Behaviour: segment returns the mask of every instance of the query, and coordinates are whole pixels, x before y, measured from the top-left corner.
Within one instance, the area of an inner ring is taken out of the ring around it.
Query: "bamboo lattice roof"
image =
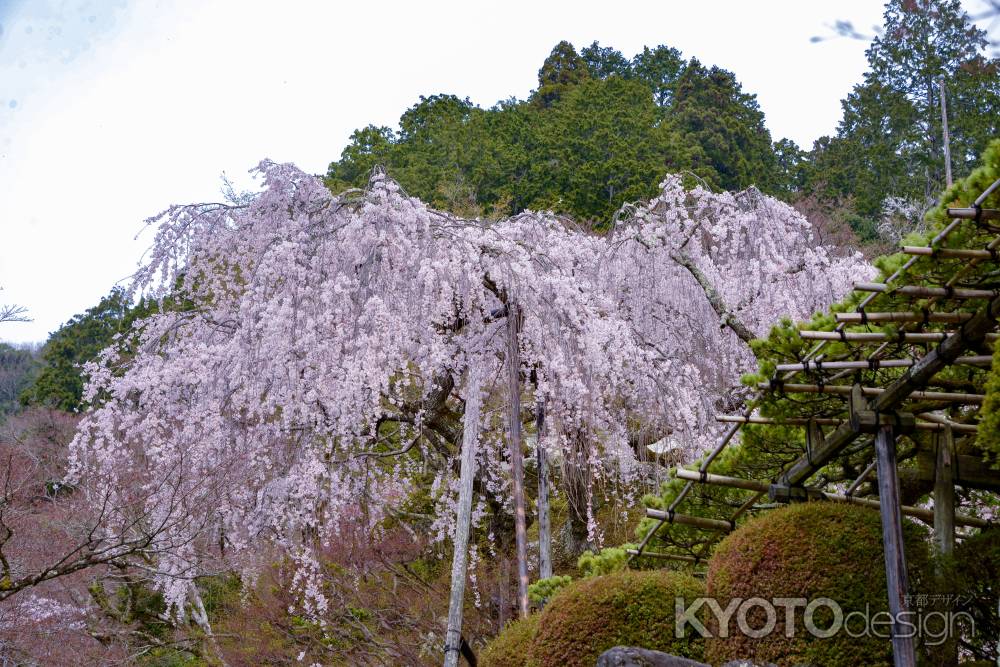
[[[853,309],[815,320],[813,326],[797,332],[799,340],[782,349],[784,356],[741,414],[717,417],[730,424],[715,447],[694,470],[677,471],[684,484],[669,506],[645,511],[656,523],[629,557],[669,558],[696,564],[702,562],[715,542],[735,527],[741,517],[776,506],[774,501],[821,498],[879,506],[869,482],[875,467],[872,433],[880,424],[892,423],[900,434],[900,468],[907,466],[913,478],[925,473],[916,463],[943,430],[955,435],[959,460],[967,459],[962,486],[1000,492],[1000,471],[992,470],[975,444],[983,395],[982,388],[1000,332],[1000,210],[982,207],[1000,183],[998,179],[967,208],[947,208],[948,220],[926,246],[903,245],[898,268],[881,282],[858,282],[846,301]],[[979,517],[957,514],[956,525],[982,528],[991,524]],[[906,506],[902,513],[926,521],[934,517],[930,509]],[[656,537],[663,545],[658,553],[647,549]]]

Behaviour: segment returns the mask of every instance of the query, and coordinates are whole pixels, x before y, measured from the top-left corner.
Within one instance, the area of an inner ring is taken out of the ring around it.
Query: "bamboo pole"
[[[817,340],[855,342],[885,342],[922,343],[941,342],[955,335],[955,332],[910,333],[906,332],[891,335],[881,332],[812,331],[805,330],[799,332],[800,337],[809,340]],[[996,342],[1000,336],[994,333],[985,335],[986,342]]]
[[[947,208],[947,215],[952,218],[957,219],[975,220],[977,213],[977,209],[973,207],[971,208]],[[1000,220],[1000,210],[992,209],[982,209],[980,213],[980,220]]]
[[[646,508],[646,516],[651,518],[662,519],[666,522],[675,524],[686,525],[702,529],[726,532],[730,532],[734,525],[728,521],[695,516],[677,513],[673,511],[664,511],[651,508]]]
[[[654,552],[640,552],[636,549],[629,549],[625,552],[632,556],[640,556],[658,559],[664,559],[673,560],[695,564],[703,562],[705,561],[696,557],[679,554],[675,554]]]
[[[908,393],[909,398],[921,400],[973,404],[981,404],[986,396],[979,394],[957,393],[915,390]],[[850,395],[852,389],[850,386],[840,385],[792,384],[784,383],[779,386],[781,391],[788,393],[806,393],[819,394]],[[878,396],[884,393],[886,389],[874,387],[862,387],[862,395],[867,396]],[[762,382],[757,386],[762,389],[774,389],[769,382]]]
[[[788,418],[780,419],[757,417],[745,417],[738,415],[716,415],[716,421],[728,423],[743,423],[769,425],[808,426],[810,420],[821,426],[841,426],[845,420],[834,418]],[[971,424],[962,424],[955,422],[931,422],[917,420],[914,427],[919,430],[938,432],[950,427],[954,431],[966,433],[978,433],[978,426]]]
[[[445,640],[445,667],[457,667],[461,648],[461,633],[465,586],[468,566],[468,547],[471,519],[476,450],[479,436],[482,397],[480,369],[472,365],[468,370],[461,457],[459,497],[456,522],[448,618]]]
[[[761,494],[766,493],[770,487],[769,483],[756,480],[750,480],[715,474],[707,473],[703,481],[700,473],[682,468],[675,471],[675,476],[680,479],[714,485],[755,491]],[[851,495],[824,492],[816,490],[811,493],[824,500],[854,504],[878,509],[882,506],[878,500],[855,497]],[[901,506],[902,514],[930,523],[934,522],[934,510],[910,506]],[[989,521],[976,517],[960,514],[955,514],[955,525],[979,528],[986,528],[992,525]],[[729,525],[724,520],[720,524]]]
[[[900,312],[857,312],[835,313],[836,322],[856,323],[877,322],[908,322],[961,323],[971,318],[974,313],[958,312],[935,312],[904,311]]]
[[[941,248],[937,249],[923,246],[902,246],[902,252],[906,254],[918,256],[928,256],[952,259],[974,259],[989,260],[997,254],[985,249],[947,249]]]
[[[891,287],[884,283],[864,282],[854,283],[854,289],[858,291],[874,292],[879,293],[889,292],[896,294],[920,298],[933,297],[962,300],[967,299],[991,299],[999,294],[997,290],[991,290],[949,287],[931,287],[911,285],[905,285],[897,287]]]
[[[826,369],[832,370],[855,369],[867,369],[876,370],[880,368],[901,368],[913,366],[919,360],[911,359],[875,359],[871,360],[818,362],[808,361],[798,363],[780,364],[775,367],[777,372],[819,371]],[[985,355],[958,357],[952,365],[987,366],[992,365],[992,356]]]

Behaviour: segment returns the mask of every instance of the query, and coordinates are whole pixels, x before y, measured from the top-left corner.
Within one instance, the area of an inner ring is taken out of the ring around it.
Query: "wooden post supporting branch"
[[[512,488],[514,509],[518,586],[518,605],[521,619],[529,616],[527,549],[526,512],[520,406],[521,398],[520,365],[520,351],[518,337],[520,330],[520,312],[516,304],[509,302],[507,324],[507,357],[509,388],[508,403],[508,417],[509,451],[511,462]]]
[[[460,484],[455,533],[448,620],[445,638],[445,667],[457,667],[462,643],[461,630],[465,587],[468,565],[468,550],[475,469],[475,460],[480,428],[480,411],[482,398],[480,369],[473,365],[468,371],[461,457]]]
[[[893,618],[893,631],[892,642],[895,667],[915,667],[916,663],[913,636],[905,636],[902,621],[907,610],[908,581],[902,531],[894,433],[892,426],[881,426],[878,431],[875,440],[878,476],[878,483],[881,505],[881,516],[889,608]]]
[[[955,496],[954,492],[953,437],[950,428],[946,428],[943,432],[939,433],[937,439],[937,454],[935,470],[934,503],[934,525],[935,543],[940,554],[947,556],[953,552],[955,539]]]
[[[543,405],[539,404],[536,410],[536,429],[537,435],[536,454],[538,481],[537,492],[537,505],[539,536],[539,579],[545,579],[553,576],[551,549],[551,528],[548,495],[547,462],[546,454],[543,444],[545,414]]]
[[[953,435],[950,427],[946,427],[943,431],[936,434],[937,453],[934,471],[934,530],[935,542],[939,555],[946,557],[954,552],[956,518],[955,509],[955,461]],[[948,637],[942,647],[942,657],[948,660],[948,664],[958,664],[958,645],[955,637]],[[937,575],[940,583],[945,583],[946,573],[942,563],[938,564]]]

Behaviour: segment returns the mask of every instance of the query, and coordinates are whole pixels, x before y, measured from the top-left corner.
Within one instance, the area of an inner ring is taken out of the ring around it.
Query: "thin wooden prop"
[[[969,312],[945,312],[941,313],[935,312],[906,311],[896,312],[869,312],[862,311],[858,312],[835,313],[836,322],[853,323],[882,322],[910,322],[923,323],[927,322],[936,323],[960,323],[966,321],[972,317],[973,313]]]
[[[799,426],[807,426],[811,420],[819,425],[828,426],[841,426],[846,420],[834,418],[788,418],[780,419],[757,417],[745,417],[738,415],[716,415],[716,421],[730,423]],[[938,432],[950,427],[954,431],[966,433],[977,433],[979,428],[975,425],[952,422],[944,423],[923,421],[917,420],[914,427],[919,430]]]
[[[844,385],[792,384],[784,383],[773,385],[767,382],[763,382],[758,384],[758,388],[777,390],[787,393],[800,393],[846,395],[850,395],[852,387]],[[914,390],[910,390],[905,397],[921,400],[973,404],[977,405],[982,403],[986,397],[982,394],[957,393]],[[876,387],[862,387],[862,395],[875,397],[880,396],[889,390]]]
[[[854,289],[859,291],[883,293],[888,291],[893,294],[923,298],[928,297],[935,297],[960,300],[969,299],[991,299],[1000,295],[1000,291],[979,289],[946,287],[931,287],[911,285],[905,285],[897,287],[893,287],[884,283],[860,282],[854,284]]]
[[[912,359],[875,359],[871,360],[818,362],[814,361],[806,361],[799,363],[780,364],[776,366],[776,371],[781,372],[820,371],[824,369],[834,370],[853,369],[865,370],[863,369],[877,370],[881,368],[901,368],[913,366],[918,360]],[[958,357],[952,365],[983,366],[991,366],[993,356],[987,355],[970,356]]]

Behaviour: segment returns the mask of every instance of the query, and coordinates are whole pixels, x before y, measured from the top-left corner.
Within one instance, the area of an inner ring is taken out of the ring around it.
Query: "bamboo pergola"
[[[978,389],[992,361],[993,346],[1000,337],[1000,229],[989,221],[1000,220],[1000,209],[983,209],[983,205],[1000,184],[994,181],[968,208],[947,208],[948,222],[927,246],[902,246],[907,261],[882,283],[855,282],[855,312],[837,314],[832,330],[800,330],[802,341],[816,341],[794,357],[782,361],[740,415],[719,415],[717,419],[730,425],[695,470],[678,469],[675,477],[686,482],[667,508],[645,510],[656,523],[630,555],[698,564],[707,560],[711,547],[747,515],[783,503],[818,500],[862,504],[881,511],[890,611],[897,620],[907,609],[907,581],[902,536],[902,515],[933,524],[936,548],[949,554],[954,547],[955,527],[989,529],[991,521],[955,510],[955,487],[1000,492],[1000,472],[984,461],[975,441],[984,394]],[[760,463],[745,466],[745,478],[710,470],[740,432],[743,444],[766,441],[766,428],[798,432],[794,443],[783,442]],[[917,489],[932,489],[933,508],[903,504],[900,494],[901,476],[914,483]],[[893,650],[896,667],[916,665],[913,639],[894,631]],[[704,538],[694,542],[668,541],[667,526],[682,526],[684,535],[704,530]],[[647,550],[655,536],[686,553]],[[707,500],[710,488],[726,500],[713,507]],[[700,503],[691,503],[692,493],[701,493]]]

